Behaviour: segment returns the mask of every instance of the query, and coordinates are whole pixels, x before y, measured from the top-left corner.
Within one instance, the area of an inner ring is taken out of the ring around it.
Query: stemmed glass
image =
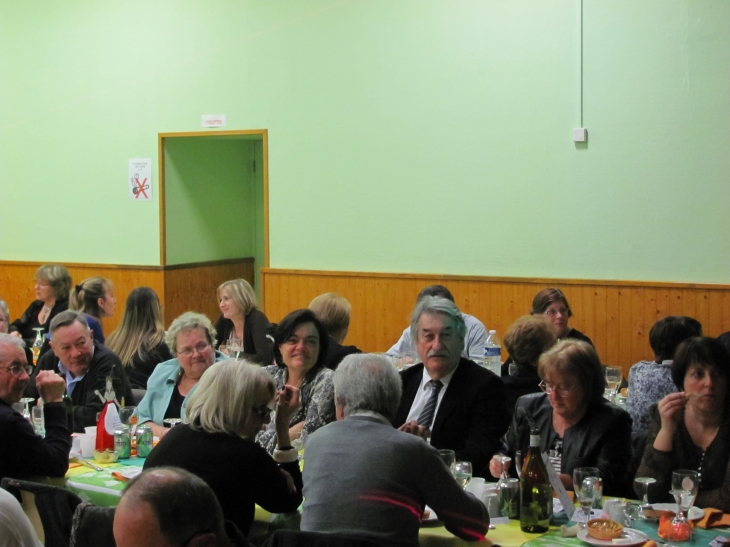
[[[615,402],[617,391],[619,386],[621,382],[622,374],[622,370],[620,367],[612,366],[607,366],[605,373],[605,377],[607,385],[610,391],[610,401]]]
[[[601,482],[599,470],[593,467],[582,467],[574,469],[573,476],[574,490],[577,497],[584,516],[584,521],[580,523],[581,528],[585,528],[587,522],[590,518],[590,514],[599,485]]]
[[[457,482],[462,488],[466,488],[470,481],[472,477],[472,466],[471,462],[465,461],[458,461],[455,463],[454,474],[455,478]]]
[[[641,485],[642,498],[641,509],[642,509],[640,519],[645,520],[644,511],[651,508],[648,499],[648,486],[655,483],[656,479],[649,477],[636,477],[635,482]]]
[[[678,525],[682,526],[687,524],[687,513],[692,506],[697,495],[699,487],[699,475],[697,471],[689,470],[677,470],[672,473],[672,489],[670,492],[674,497],[678,507],[677,514],[671,523],[675,527]]]
[[[237,360],[241,358],[243,354],[243,341],[239,338],[232,337],[227,340],[227,347],[228,355],[233,359]]]
[[[521,474],[523,462],[522,457],[522,452],[520,451],[516,451],[515,454],[515,463],[516,467],[515,468],[518,478],[521,478]]]
[[[44,329],[43,326],[39,328],[33,328],[32,330],[36,331],[36,336],[32,345],[31,350],[32,354],[33,366],[36,366],[38,360],[40,356],[40,352],[43,345],[43,340],[42,333]]]
[[[455,453],[453,450],[445,449],[439,449],[438,451],[439,455],[446,465],[453,476],[455,475]]]
[[[498,485],[503,482],[506,482],[509,478],[506,466],[504,466],[512,461],[511,457],[504,455],[498,454],[494,456],[496,460],[500,463],[502,471],[500,477],[498,481]]]

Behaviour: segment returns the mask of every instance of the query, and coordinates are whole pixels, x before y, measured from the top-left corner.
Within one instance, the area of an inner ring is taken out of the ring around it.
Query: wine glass
[[[635,482],[641,485],[642,498],[641,509],[642,507],[641,518],[642,520],[645,519],[644,514],[644,510],[652,508],[648,500],[648,486],[655,483],[657,479],[650,477],[636,477]]]
[[[515,454],[515,463],[516,467],[515,468],[518,478],[521,478],[522,466],[523,465],[522,452],[520,451],[516,451]]]
[[[672,472],[672,488],[671,493],[674,497],[678,507],[677,514],[671,523],[674,525],[687,523],[687,513],[692,506],[697,495],[699,487],[699,475],[697,471],[689,470],[677,470]]]
[[[585,523],[590,519],[590,512],[601,480],[599,470],[594,467],[580,467],[574,469],[573,476],[574,490],[584,515],[585,521],[581,523],[581,527],[585,527]]]
[[[227,345],[228,355],[233,359],[237,360],[241,358],[243,354],[243,340],[239,338],[231,337],[227,341]]]
[[[499,479],[497,484],[507,481],[509,477],[505,464],[509,464],[512,460],[511,457],[501,454],[497,454],[493,457],[500,463],[502,471]]]
[[[610,401],[615,403],[616,394],[622,378],[622,370],[620,367],[612,366],[607,366],[605,372],[605,377],[607,385],[610,390]]]
[[[456,461],[454,469],[454,475],[457,482],[462,488],[466,488],[470,481],[472,477],[472,466],[471,462],[465,461]]]

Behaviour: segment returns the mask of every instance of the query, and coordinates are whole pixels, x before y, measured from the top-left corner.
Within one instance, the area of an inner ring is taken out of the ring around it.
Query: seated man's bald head
[[[223,527],[223,515],[217,498],[205,481],[185,470],[172,467],[162,467],[148,470],[131,480],[124,491],[115,514],[114,525],[114,535],[118,547],[176,547],[183,545],[202,547],[220,547],[228,544]]]

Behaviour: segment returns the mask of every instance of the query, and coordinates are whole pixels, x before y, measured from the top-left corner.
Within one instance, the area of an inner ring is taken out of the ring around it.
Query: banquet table
[[[145,460],[137,457],[110,464],[100,464],[104,471],[97,471],[85,466],[70,468],[65,477],[65,488],[75,493],[85,501],[101,506],[110,507],[118,505],[125,483],[112,476],[113,472],[122,470],[129,466],[142,467]],[[558,526],[552,526],[546,534],[530,534],[520,531],[519,520],[511,520],[507,523],[495,525],[495,529],[488,531],[487,541],[480,544],[492,544],[504,547],[591,547],[577,538],[562,538]],[[422,547],[462,547],[475,544],[453,536],[443,525],[437,522],[424,523],[419,532],[419,542]],[[282,520],[256,505],[254,522],[249,535],[250,542],[257,543],[266,538]],[[712,539],[719,535],[730,537],[730,528],[706,530],[695,528],[692,541],[681,543],[682,547],[707,547]],[[633,527],[647,534],[650,539],[658,540],[656,523],[635,522]],[[555,520],[559,523],[566,521],[564,513],[558,513]]]

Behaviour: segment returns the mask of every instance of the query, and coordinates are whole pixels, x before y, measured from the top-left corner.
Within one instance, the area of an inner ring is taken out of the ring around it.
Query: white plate
[[[652,508],[656,510],[663,511],[670,511],[676,514],[677,510],[677,503],[659,503],[657,504],[652,504]],[[704,509],[694,506],[689,509],[688,515],[689,520],[698,520],[704,517],[705,513]]]
[[[648,536],[642,532],[631,528],[624,528],[621,537],[614,540],[600,540],[589,536],[586,529],[582,529],[578,531],[577,537],[583,541],[597,547],[613,547],[615,546],[628,547],[641,544],[648,540]]]

